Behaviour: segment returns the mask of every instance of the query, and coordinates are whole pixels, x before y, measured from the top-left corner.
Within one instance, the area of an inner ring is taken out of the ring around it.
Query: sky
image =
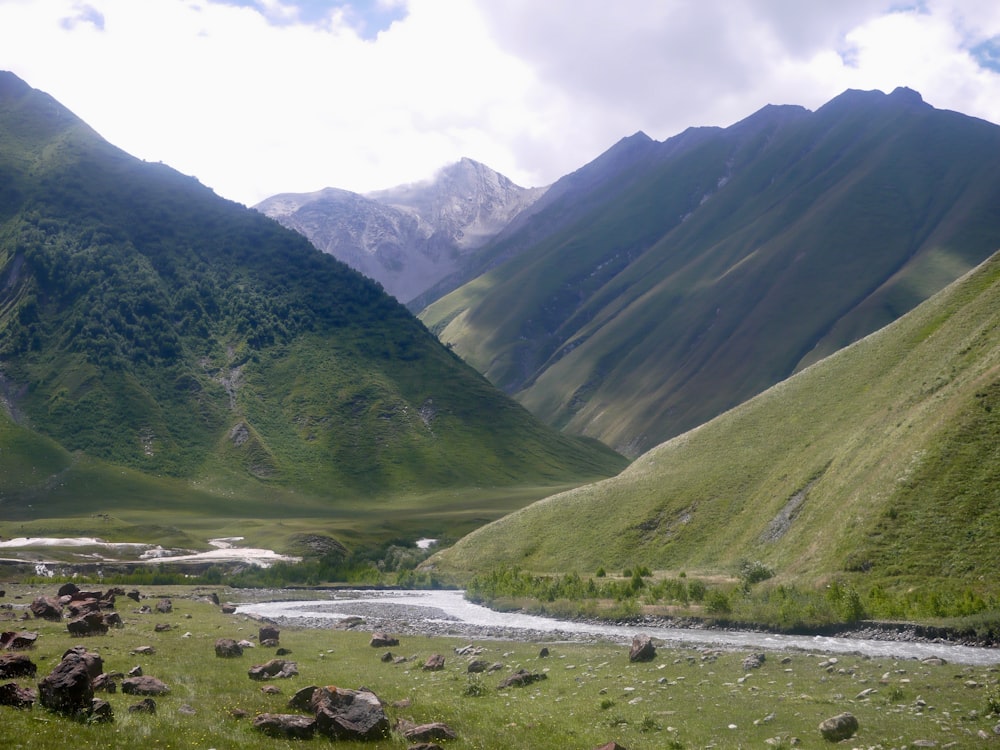
[[[915,89],[932,105],[1000,123],[1000,3],[991,0],[370,0],[0,0],[0,66],[61,102],[113,144],[141,159],[165,163],[196,178],[220,195],[250,206],[280,192],[310,192],[327,186],[366,192],[430,178],[439,168],[469,156],[525,186],[544,186],[589,162],[620,139],[640,130],[661,141],[691,126],[729,126],[768,104],[798,104],[813,110],[848,88],[890,92],[899,85]]]

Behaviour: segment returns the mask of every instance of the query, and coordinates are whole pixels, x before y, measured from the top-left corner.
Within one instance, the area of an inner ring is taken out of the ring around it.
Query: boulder
[[[75,636],[90,636],[107,634],[108,626],[105,622],[104,615],[97,611],[93,611],[71,620],[67,624],[67,629],[69,633]]]
[[[547,679],[546,673],[532,673],[522,669],[502,680],[497,689],[504,689],[510,687],[519,687],[528,685],[541,680]]]
[[[271,626],[263,626],[259,628],[258,637],[258,641],[263,645],[267,645],[267,642],[273,641],[275,646],[278,645],[280,635],[280,631],[278,628]]]
[[[9,650],[25,650],[33,648],[38,637],[38,632],[22,631],[7,631],[0,634],[0,649]]]
[[[103,615],[104,623],[107,627],[124,628],[124,623],[118,612],[111,612]]]
[[[72,619],[79,618],[87,614],[98,612],[100,611],[100,605],[98,599],[94,598],[85,598],[83,599],[71,599],[66,606],[65,610],[68,617]]]
[[[281,659],[272,659],[264,664],[252,666],[247,672],[251,680],[262,680],[287,678],[298,675],[297,663]]]
[[[637,634],[633,639],[629,653],[629,662],[641,662],[650,661],[654,659],[656,655],[656,648],[649,636],[644,634]]]
[[[484,660],[477,659],[468,663],[467,672],[471,674],[484,672],[489,668],[489,663]]]
[[[221,610],[223,614],[235,614],[237,607],[233,604],[228,603],[221,606]]]
[[[103,699],[93,698],[90,706],[86,713],[88,722],[98,723],[109,722],[113,721],[113,708],[110,703]]]
[[[382,632],[374,632],[371,637],[370,646],[377,648],[385,648],[399,646],[399,640]]]
[[[94,679],[103,672],[103,659],[98,653],[89,651],[83,646],[76,646],[69,649],[62,655],[62,659],[65,659],[71,655],[74,655],[83,659],[91,679]]]
[[[141,597],[140,591],[133,589],[126,594],[127,597],[138,603]]]
[[[831,742],[837,742],[848,739],[858,731],[859,725],[857,718],[849,712],[844,712],[821,722],[818,728],[824,739]]]
[[[127,709],[129,713],[141,713],[156,714],[156,702],[151,698],[148,697],[135,704],[130,705]]]
[[[157,678],[149,676],[139,676],[135,677],[128,677],[122,681],[122,693],[126,694],[143,695],[163,695],[169,693],[170,689],[167,685]]]
[[[111,673],[102,673],[92,680],[92,685],[94,692],[117,693],[117,686],[115,674]]]
[[[243,648],[235,640],[228,638],[220,638],[215,643],[215,653],[217,657],[224,658],[232,658],[242,656],[243,652]]]
[[[36,618],[57,621],[62,619],[62,608],[56,599],[51,597],[39,596],[33,600],[29,607],[29,609]]]
[[[22,687],[15,682],[10,682],[0,685],[0,705],[21,709],[30,709],[37,698],[37,693],[33,688]]]
[[[89,712],[93,698],[92,677],[89,671],[87,662],[80,654],[70,652],[66,654],[58,665],[38,683],[39,701],[43,707],[60,713],[69,714],[85,713]]]
[[[58,597],[69,596],[71,597],[80,591],[79,587],[73,583],[69,582],[64,584],[58,589],[57,594]]]
[[[16,677],[33,677],[37,671],[37,667],[31,659],[23,654],[8,654],[0,654],[0,679],[4,679]]]
[[[439,740],[453,740],[457,739],[457,733],[447,725],[441,722],[435,722],[421,725],[409,725],[401,727],[400,731],[407,740],[419,742],[431,742]]]
[[[164,598],[159,600],[155,606],[155,610],[159,613],[164,614],[168,614],[172,612],[172,600],[169,598]]]
[[[374,693],[364,689],[358,690],[343,689],[334,687],[322,687],[313,692],[311,706],[317,720],[316,729],[323,735],[336,740],[374,740],[385,738],[390,733],[390,724],[381,702]]]
[[[766,660],[766,655],[763,653],[757,653],[755,654],[751,654],[744,658],[742,662],[742,668],[744,672],[754,669],[760,668]]]
[[[252,726],[270,737],[286,739],[310,739],[314,736],[318,721],[313,717],[291,714],[262,713],[256,716],[252,721]]]
[[[164,632],[172,630],[172,625],[168,623],[156,623],[154,627],[154,632]]]
[[[288,700],[288,707],[304,711],[308,711],[312,710],[311,700],[314,693],[318,688],[315,686],[308,686],[300,689]]]
[[[440,654],[432,654],[425,662],[422,668],[425,671],[439,671],[444,669],[445,665],[445,657]]]

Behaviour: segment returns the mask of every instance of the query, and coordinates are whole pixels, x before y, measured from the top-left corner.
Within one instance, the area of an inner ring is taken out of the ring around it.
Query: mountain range
[[[624,139],[588,165],[556,182],[531,208],[476,254],[482,273],[425,307],[420,318],[464,359],[548,423],[570,433],[592,436],[631,457],[706,421],[902,315],[1000,248],[1000,172],[992,168],[1000,157],[1000,128],[991,123],[929,106],[914,90],[898,89],[891,93],[848,91],[813,112],[797,106],[768,106],[728,128],[696,127],[660,143],[641,133]]]
[[[271,219],[225,199],[163,164],[141,162],[109,144],[58,102],[9,73],[0,73],[0,394],[0,512],[6,519],[135,508],[166,510],[172,501],[229,516],[331,514],[344,504],[384,503],[394,497],[470,489],[441,502],[467,504],[485,488],[544,487],[614,474],[626,461],[595,441],[579,441],[545,426],[442,346],[404,307],[371,281]],[[120,506],[110,499],[128,494]]]
[[[262,201],[255,208],[308,238],[319,249],[330,254],[378,282],[398,300],[407,303],[462,269],[464,261],[543,195],[544,189],[525,189],[480,163],[467,158],[445,168],[428,181],[362,194],[330,187],[313,193],[282,193]]]

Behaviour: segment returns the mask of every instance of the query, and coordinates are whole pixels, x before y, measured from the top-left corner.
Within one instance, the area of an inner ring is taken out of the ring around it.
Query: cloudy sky
[[[439,167],[469,155],[526,186],[544,185],[585,164],[622,137],[640,130],[662,140],[692,125],[729,125],[767,104],[799,104],[814,109],[847,88],[891,90],[900,85],[918,90],[929,103],[1000,123],[1000,3],[991,0],[413,0],[0,0],[0,65],[62,102],[110,141],[139,158],[163,162],[197,178],[223,196],[251,205],[277,192],[304,192],[332,186],[363,192],[427,178]]]

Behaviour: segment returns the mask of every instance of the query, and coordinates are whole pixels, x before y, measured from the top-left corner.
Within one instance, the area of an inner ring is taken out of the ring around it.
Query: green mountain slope
[[[991,167],[1000,154],[1000,128],[983,121],[932,108],[910,90],[890,93],[849,91],[813,113],[798,107],[768,107],[732,127],[695,129],[660,144],[636,135],[567,179],[582,186],[555,184],[536,213],[488,249],[504,261],[425,309],[422,320],[471,364],[543,419],[571,433],[591,435],[631,456],[701,423],[901,315],[1000,248],[1000,173]],[[619,160],[628,168],[609,170]]]
[[[1000,281],[1000,258],[998,254],[889,326],[840,351],[722,415],[647,452],[617,477],[547,498],[475,532],[432,559],[439,569],[479,572],[504,563],[540,572],[609,570],[645,565],[653,569],[734,575],[741,560],[761,560],[786,581],[821,582],[831,575],[864,577],[868,582],[925,583],[933,579],[963,580],[996,593],[995,571],[1000,563]]]
[[[559,484],[615,473],[625,460],[593,441],[572,440],[543,425],[440,345],[415,318],[374,284],[263,215],[220,198],[199,183],[163,165],[140,162],[112,146],[55,101],[8,73],[0,73],[0,389],[8,423],[0,455],[8,456],[14,441],[39,454],[38,472],[56,474],[73,453],[99,465],[106,480],[111,466],[226,496],[308,498],[312,508],[336,508],[339,501],[475,487]],[[23,497],[10,473],[0,478],[1,514]]]

